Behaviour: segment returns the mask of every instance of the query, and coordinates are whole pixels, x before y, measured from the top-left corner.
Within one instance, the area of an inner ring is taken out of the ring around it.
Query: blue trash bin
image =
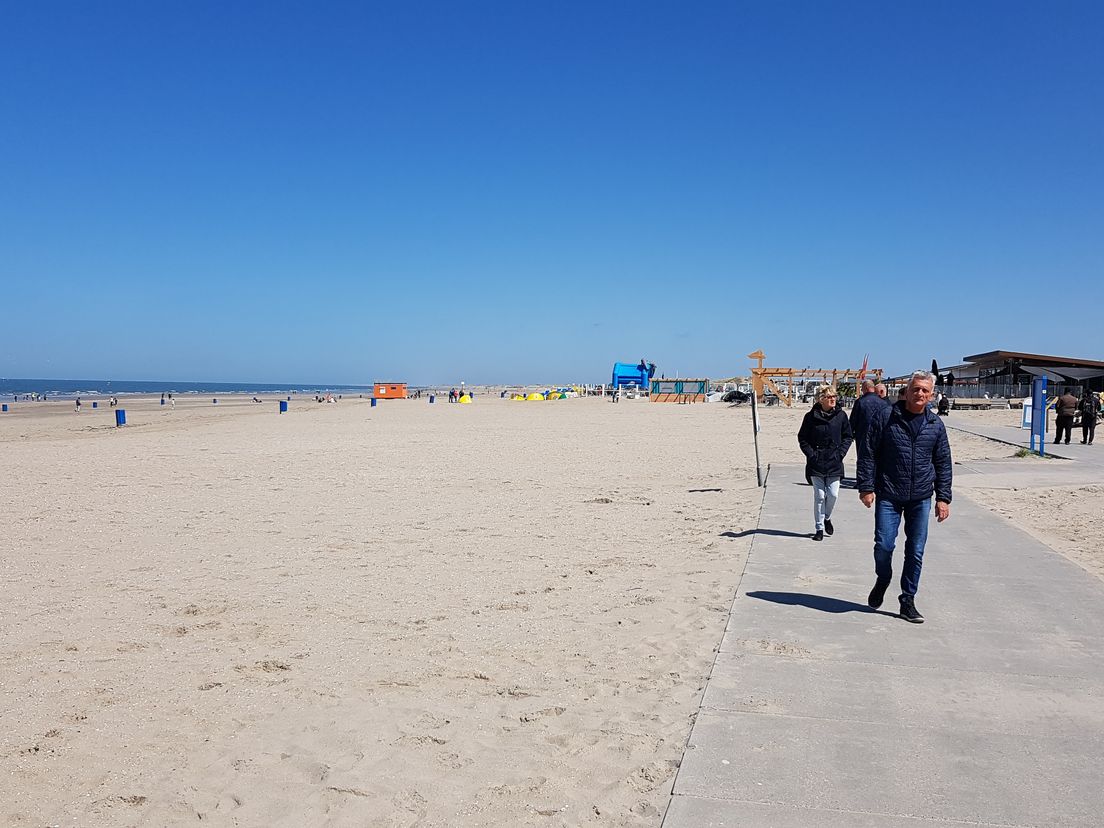
[[[430,395],[429,398],[429,403],[431,403],[431,404],[435,403],[435,395]]]
[[[377,399],[373,396],[371,399],[371,407],[376,407],[377,403]]]
[[[121,409],[116,409],[115,412],[116,426],[119,427],[126,425],[126,414],[125,410]]]
[[[288,402],[285,400],[281,400],[279,403],[279,413],[286,413],[288,409]]]
[[[6,404],[2,404],[2,412],[7,412],[8,410],[8,404],[4,403]]]
[[[97,401],[93,401],[92,403],[92,407],[93,409],[98,408],[98,403]]]

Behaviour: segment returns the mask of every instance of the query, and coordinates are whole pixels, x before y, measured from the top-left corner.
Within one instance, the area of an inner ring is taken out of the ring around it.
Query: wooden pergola
[[[788,407],[793,405],[795,397],[795,385],[815,381],[836,385],[841,381],[853,380],[857,383],[864,379],[871,379],[876,382],[882,381],[883,369],[866,367],[857,369],[791,368],[764,367],[765,355],[760,349],[747,356],[758,361],[758,366],[751,369],[753,390],[758,400],[762,401],[768,388]]]

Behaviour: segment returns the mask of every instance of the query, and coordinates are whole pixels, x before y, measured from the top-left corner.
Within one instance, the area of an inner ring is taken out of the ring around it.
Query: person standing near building
[[[1054,444],[1060,444],[1064,432],[1065,437],[1064,441],[1067,446],[1070,442],[1073,422],[1078,409],[1079,399],[1067,388],[1064,394],[1058,397],[1055,405],[1056,417]]]
[[[880,382],[875,385],[875,391],[878,397],[885,401],[888,406],[890,403],[886,400],[887,396],[888,391],[885,383]]]
[[[818,401],[805,416],[798,434],[799,445],[806,458],[806,477],[813,487],[814,495],[813,512],[815,529],[813,540],[822,541],[825,534],[832,535],[834,531],[831,517],[836,502],[843,473],[843,459],[854,440],[846,413],[835,405],[838,397],[837,390],[832,386],[825,385],[818,388]]]
[[[1081,424],[1083,437],[1081,443],[1091,445],[1094,438],[1095,428],[1100,412],[1100,401],[1098,395],[1085,387],[1078,407],[1081,417]]]
[[[876,582],[868,597],[868,606],[879,608],[892,578],[892,557],[902,516],[905,524],[905,547],[899,600],[901,617],[913,623],[922,623],[924,619],[915,606],[926,541],[933,493],[937,519],[940,523],[949,517],[952,494],[952,460],[946,429],[941,419],[928,407],[934,390],[934,376],[925,370],[913,373],[906,390],[905,400],[876,413],[858,449],[858,486],[861,502],[868,508],[875,506],[875,532],[874,553]]]

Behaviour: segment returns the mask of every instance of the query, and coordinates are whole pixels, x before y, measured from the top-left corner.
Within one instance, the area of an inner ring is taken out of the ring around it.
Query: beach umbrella
[[[934,376],[936,385],[942,385],[941,380],[939,375],[939,371],[936,359],[934,357],[931,364],[931,372]]]

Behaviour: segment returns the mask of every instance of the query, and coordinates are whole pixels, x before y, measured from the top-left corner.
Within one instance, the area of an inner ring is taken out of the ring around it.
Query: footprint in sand
[[[530,713],[521,715],[518,719],[524,723],[534,722],[550,716],[559,716],[566,712],[566,707],[555,706]]]

